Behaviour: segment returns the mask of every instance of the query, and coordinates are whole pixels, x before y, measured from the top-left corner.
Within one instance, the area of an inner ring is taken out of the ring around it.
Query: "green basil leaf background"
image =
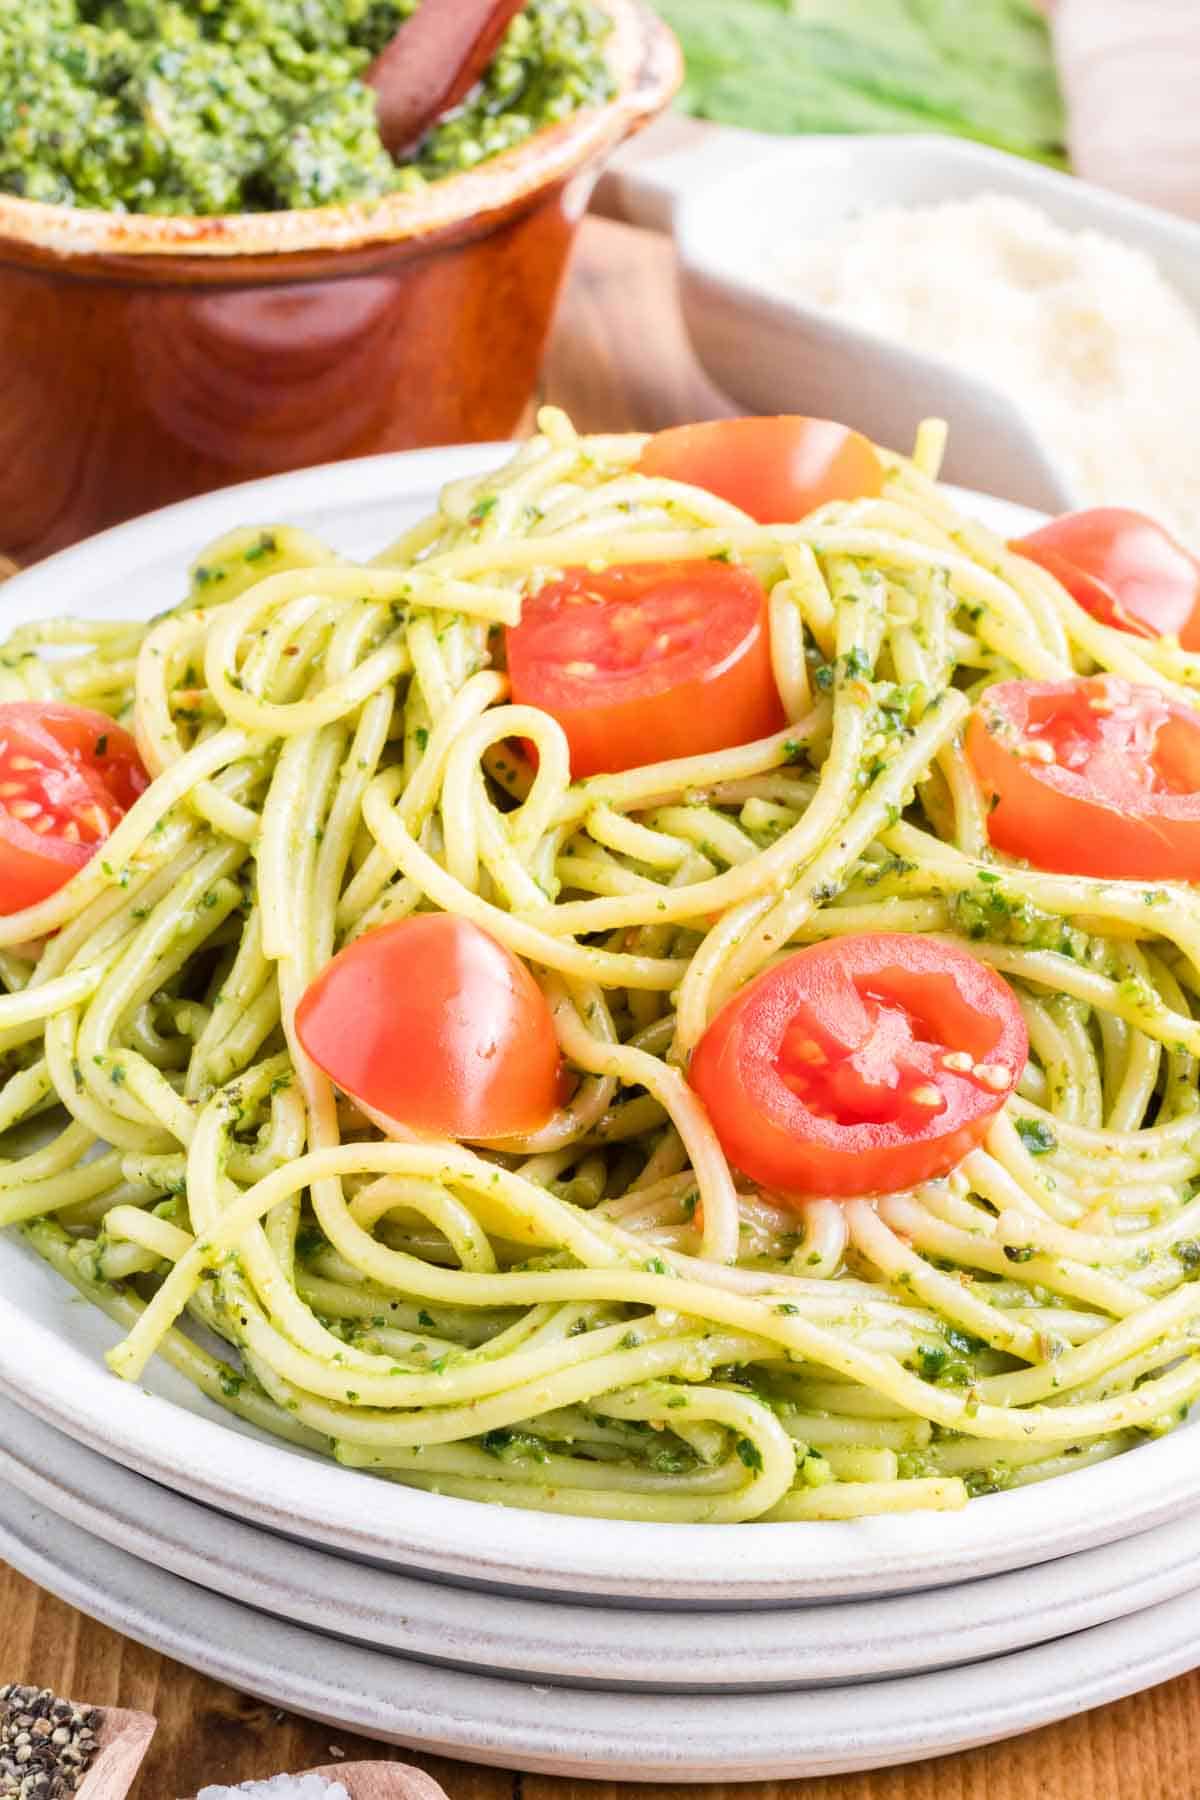
[[[1063,163],[1064,123],[1048,31],[1032,0],[654,0],[657,9],[679,34],[689,69],[680,104],[697,117],[774,132],[941,131],[958,134],[1041,160]]]

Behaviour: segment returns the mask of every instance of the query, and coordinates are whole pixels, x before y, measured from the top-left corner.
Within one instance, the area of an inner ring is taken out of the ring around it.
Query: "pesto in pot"
[[[455,113],[437,125],[403,167],[392,162],[378,136],[373,93],[361,79],[368,63],[420,0],[0,0],[0,191],[55,204],[141,213],[206,215],[312,207],[374,197],[464,169],[522,141],[542,126],[611,95],[612,83],[603,54],[605,15],[589,0],[532,0],[514,21],[484,77]]]

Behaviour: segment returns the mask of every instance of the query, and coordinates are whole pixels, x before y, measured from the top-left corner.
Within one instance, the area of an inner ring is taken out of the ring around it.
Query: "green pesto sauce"
[[[420,0],[0,0],[0,190],[41,202],[136,213],[205,215],[307,208],[379,196],[460,171],[519,143],[546,124],[611,95],[612,81],[604,59],[605,17],[590,0],[532,0],[512,25],[483,79],[454,114],[436,126],[404,166],[393,164],[378,135],[373,92],[361,80],[368,63]]]

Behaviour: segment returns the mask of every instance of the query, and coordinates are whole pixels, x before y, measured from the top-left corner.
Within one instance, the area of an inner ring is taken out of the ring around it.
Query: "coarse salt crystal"
[[[348,1792],[343,1783],[312,1774],[295,1775],[283,1773],[268,1779],[249,1782],[237,1786],[211,1785],[202,1789],[196,1800],[349,1800]]]

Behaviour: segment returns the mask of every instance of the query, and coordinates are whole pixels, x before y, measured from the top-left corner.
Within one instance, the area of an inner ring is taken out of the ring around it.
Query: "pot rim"
[[[0,249],[49,254],[67,264],[76,257],[130,260],[200,257],[210,262],[406,245],[421,249],[558,184],[637,130],[667,104],[683,79],[682,55],[673,33],[639,0],[599,0],[613,22],[606,53],[618,87],[612,99],[542,128],[525,142],[466,171],[437,180],[419,191],[313,209],[204,217],[123,213],[66,207],[0,194]]]

